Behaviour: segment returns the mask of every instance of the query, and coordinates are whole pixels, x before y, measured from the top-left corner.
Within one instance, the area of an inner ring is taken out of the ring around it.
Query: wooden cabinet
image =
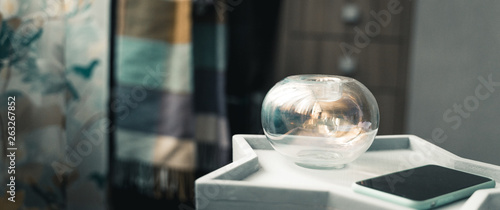
[[[374,94],[379,104],[381,119],[379,134],[396,134],[403,133],[406,95],[406,75],[408,63],[408,44],[411,26],[411,2],[395,0],[351,0],[347,1],[331,0],[284,0],[282,9],[279,32],[276,72],[274,76],[276,81],[293,74],[331,74],[349,76],[358,80],[367,86]],[[340,62],[345,62],[346,57],[349,57],[351,66],[355,71],[346,71],[345,64],[343,68]]]

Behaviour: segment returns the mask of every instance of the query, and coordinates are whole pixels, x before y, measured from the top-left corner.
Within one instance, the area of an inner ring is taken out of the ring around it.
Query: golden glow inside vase
[[[346,77],[329,75],[297,75],[288,77],[277,83],[267,94],[263,102],[261,116],[264,133],[276,151],[295,162],[299,166],[317,169],[325,169],[342,168],[348,163],[352,162],[367,150],[373,142],[379,127],[379,109],[375,97],[363,84],[354,79]]]

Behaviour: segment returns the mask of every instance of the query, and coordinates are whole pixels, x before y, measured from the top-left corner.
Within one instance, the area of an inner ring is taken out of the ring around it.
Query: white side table
[[[478,190],[470,197],[441,207],[438,209],[500,209],[500,166],[480,162],[462,158],[444,150],[416,136],[411,135],[377,136],[369,150],[359,158],[342,169],[324,170],[317,170],[300,167],[278,154],[263,135],[234,135],[233,140],[233,162],[196,180],[196,205],[199,210],[211,209],[216,210],[235,209],[239,210],[254,209],[284,210],[305,209],[315,210],[346,209],[407,209],[401,206],[353,192],[350,186],[353,182],[397,171],[428,164],[434,164],[456,169],[492,178],[497,181],[496,189]]]

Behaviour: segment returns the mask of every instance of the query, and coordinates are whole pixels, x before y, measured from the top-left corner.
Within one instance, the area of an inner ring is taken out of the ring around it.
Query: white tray
[[[235,209],[239,210],[252,209],[279,209],[287,210],[300,209],[322,210],[329,209],[406,209],[404,207],[353,192],[350,186],[353,182],[401,170],[428,164],[434,164],[456,169],[492,178],[497,181],[496,189],[480,190],[476,191],[471,197],[449,204],[437,209],[500,209],[500,166],[480,162],[462,158],[444,150],[416,136],[410,135],[384,136],[377,136],[369,150],[359,158],[342,169],[324,170],[307,169],[296,165],[278,154],[263,135],[234,135],[233,140],[233,162],[196,180],[195,193],[197,209],[212,209],[216,210]]]

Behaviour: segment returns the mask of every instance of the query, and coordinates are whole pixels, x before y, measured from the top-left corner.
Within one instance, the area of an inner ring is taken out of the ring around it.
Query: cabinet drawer
[[[398,45],[382,44],[372,43],[365,48],[361,50],[358,56],[359,66],[357,71],[355,77],[368,86],[376,87],[393,88],[397,88],[399,71],[400,70],[398,66],[399,62],[399,51],[400,49]]]
[[[394,134],[395,130],[395,126],[396,120],[398,118],[395,111],[396,105],[396,99],[394,95],[389,93],[382,93],[378,92],[375,90],[376,91],[371,91],[373,92],[376,99],[379,107],[380,117],[380,121],[379,130],[377,134],[377,135],[381,135]]]

